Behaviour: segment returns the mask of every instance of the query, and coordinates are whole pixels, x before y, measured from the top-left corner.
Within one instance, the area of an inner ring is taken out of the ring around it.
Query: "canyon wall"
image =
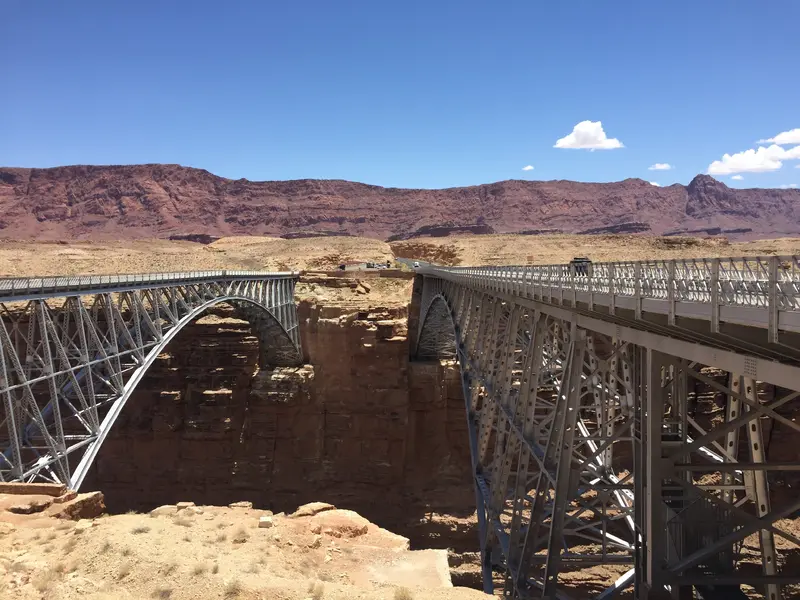
[[[110,511],[142,510],[186,499],[205,504],[224,504],[243,499],[280,512],[310,501],[321,500],[358,511],[372,521],[412,538],[412,543],[429,547],[434,537],[444,546],[472,549],[477,540],[467,519],[474,511],[466,421],[458,371],[452,364],[409,362],[405,307],[362,311],[303,302],[299,306],[302,339],[308,365],[298,368],[261,369],[258,364],[258,343],[247,324],[222,307],[185,328],[152,367],[133,394],[100,451],[84,488],[104,490]]]
[[[103,490],[110,511],[142,510],[183,500],[220,505],[244,499],[275,511],[290,511],[310,501],[323,501],[357,511],[376,523],[410,538],[415,547],[450,548],[454,579],[464,585],[478,585],[479,567],[474,555],[477,537],[464,404],[458,370],[451,362],[409,362],[409,342],[417,322],[404,306],[368,309],[369,298],[355,295],[349,303],[302,301],[298,306],[306,365],[296,368],[263,368],[258,364],[259,348],[248,323],[223,306],[186,327],[153,365],[128,402],[100,452],[83,487]],[[706,429],[724,419],[727,397],[708,383],[693,380],[688,394],[697,423]],[[771,460],[797,460],[796,435],[787,425],[770,423],[763,435]],[[771,477],[772,498],[779,505],[798,488],[800,478],[792,472]],[[781,406],[779,413],[794,421],[800,416],[800,398]],[[614,453],[620,469],[630,468],[629,446],[622,444]],[[786,392],[759,383],[758,396],[763,403]],[[704,376],[723,385],[728,374],[705,367]],[[746,436],[741,436],[741,456],[747,456]],[[410,305],[419,301],[419,287],[415,286]]]

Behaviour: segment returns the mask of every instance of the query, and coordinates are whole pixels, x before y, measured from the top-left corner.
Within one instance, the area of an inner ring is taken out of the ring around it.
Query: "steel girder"
[[[800,510],[800,500],[785,493],[779,505],[770,496],[770,483],[800,468],[800,461],[771,460],[765,445],[765,430],[800,431],[800,426],[780,410],[800,396],[800,369],[790,364],[768,364],[762,359],[612,323],[572,310],[523,297],[504,283],[481,280],[463,281],[449,274],[424,273],[416,354],[419,359],[456,356],[460,365],[470,436],[485,590],[491,593],[497,580],[508,598],[568,598],[575,572],[601,563],[620,577],[595,596],[607,599],[633,584],[637,600],[668,593],[680,599],[692,585],[702,592],[721,587],[733,598],[742,584],[757,587],[768,600],[780,600],[784,584],[800,584],[800,573],[786,563],[800,548],[788,518]],[[727,399],[726,415],[709,418],[699,409],[698,390]]]
[[[75,286],[59,281],[49,285],[38,279],[35,286],[0,286],[0,462],[0,481],[49,481],[65,483],[78,490],[108,432],[147,369],[181,329],[216,304],[229,303],[249,322],[260,343],[264,364],[293,365],[302,361],[294,294],[296,274],[249,273],[245,275],[217,272],[199,274],[120,276],[110,283],[105,278],[76,278]],[[24,280],[6,280],[0,283],[18,283]]]

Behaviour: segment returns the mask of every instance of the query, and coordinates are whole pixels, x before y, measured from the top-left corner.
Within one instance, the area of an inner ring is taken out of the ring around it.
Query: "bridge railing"
[[[228,280],[253,277],[258,278],[277,278],[298,277],[298,272],[273,272],[234,270],[210,270],[185,272],[106,275],[51,276],[18,278],[0,278],[0,298],[8,298],[33,294],[78,293],[90,290],[138,287],[146,287],[156,285]]]
[[[605,263],[593,263],[583,272],[569,264],[532,266],[442,267],[438,266],[422,267],[421,270],[441,271],[464,276],[474,281],[491,280],[507,286],[562,288],[567,291],[578,291],[667,300],[671,298],[679,301],[708,302],[714,300],[723,305],[766,307],[770,305],[770,298],[774,298],[782,310],[800,310],[800,256],[770,256],[703,259],[686,259]]]

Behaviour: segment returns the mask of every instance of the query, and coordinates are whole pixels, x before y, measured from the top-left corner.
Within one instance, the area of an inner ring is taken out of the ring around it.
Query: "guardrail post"
[[[710,295],[711,309],[711,333],[719,333],[720,327],[720,315],[719,288],[719,273],[720,259],[713,259],[711,263]]]
[[[615,266],[613,263],[610,263],[608,267],[608,275],[609,305],[609,314],[614,315],[616,306],[614,286]]]
[[[770,343],[778,343],[779,316],[778,307],[778,278],[779,258],[773,255],[769,260],[768,316],[768,334]]]
[[[639,321],[642,317],[642,307],[641,286],[642,270],[641,263],[637,262],[634,266],[635,288],[635,318]]]
[[[668,304],[668,308],[669,312],[668,317],[668,323],[670,326],[674,326],[676,321],[675,310],[675,276],[676,264],[675,260],[670,260],[668,264],[667,290]]]
[[[572,296],[571,300],[573,309],[577,304],[576,278],[575,277],[576,273],[574,268],[570,268],[570,280],[571,286]]]

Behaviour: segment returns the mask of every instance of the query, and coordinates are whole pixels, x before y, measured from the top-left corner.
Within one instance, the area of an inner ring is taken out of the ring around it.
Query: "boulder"
[[[176,506],[178,512],[179,511],[180,511],[190,507],[194,507],[196,503],[188,501],[183,501],[185,502],[178,502]]]
[[[333,509],[315,515],[312,520],[313,525],[312,531],[316,531],[320,530],[324,534],[339,538],[340,537],[353,538],[366,534],[369,528],[370,522],[366,519],[354,511],[341,509]]]
[[[304,517],[317,515],[319,513],[337,509],[334,505],[322,502],[313,502],[301,506],[293,513],[288,517],[295,518]]]
[[[0,485],[0,494],[25,495],[43,495],[55,497],[64,495],[67,491],[67,487],[63,484],[43,483],[30,483],[2,482]]]
[[[150,516],[154,517],[174,515],[177,511],[177,505],[162,505],[150,511]]]
[[[80,519],[89,519],[96,518],[105,512],[104,496],[100,491],[86,493],[78,494],[75,498],[57,506],[58,510],[52,515],[57,518],[77,520]]]
[[[273,527],[273,518],[270,516],[262,516],[261,518],[260,516],[258,527],[261,528],[269,528]]]
[[[229,504],[228,507],[231,508],[239,508],[252,509],[253,507],[253,503],[249,501],[237,501],[239,502],[234,502]]]
[[[62,504],[68,501],[72,500],[77,497],[77,492],[73,490],[69,490],[64,494],[60,496],[54,498],[53,502],[56,504]]]
[[[23,501],[8,507],[7,511],[17,514],[23,514],[27,515],[44,511],[46,509],[53,504],[53,498],[48,496],[40,496],[38,497],[27,498]]]

